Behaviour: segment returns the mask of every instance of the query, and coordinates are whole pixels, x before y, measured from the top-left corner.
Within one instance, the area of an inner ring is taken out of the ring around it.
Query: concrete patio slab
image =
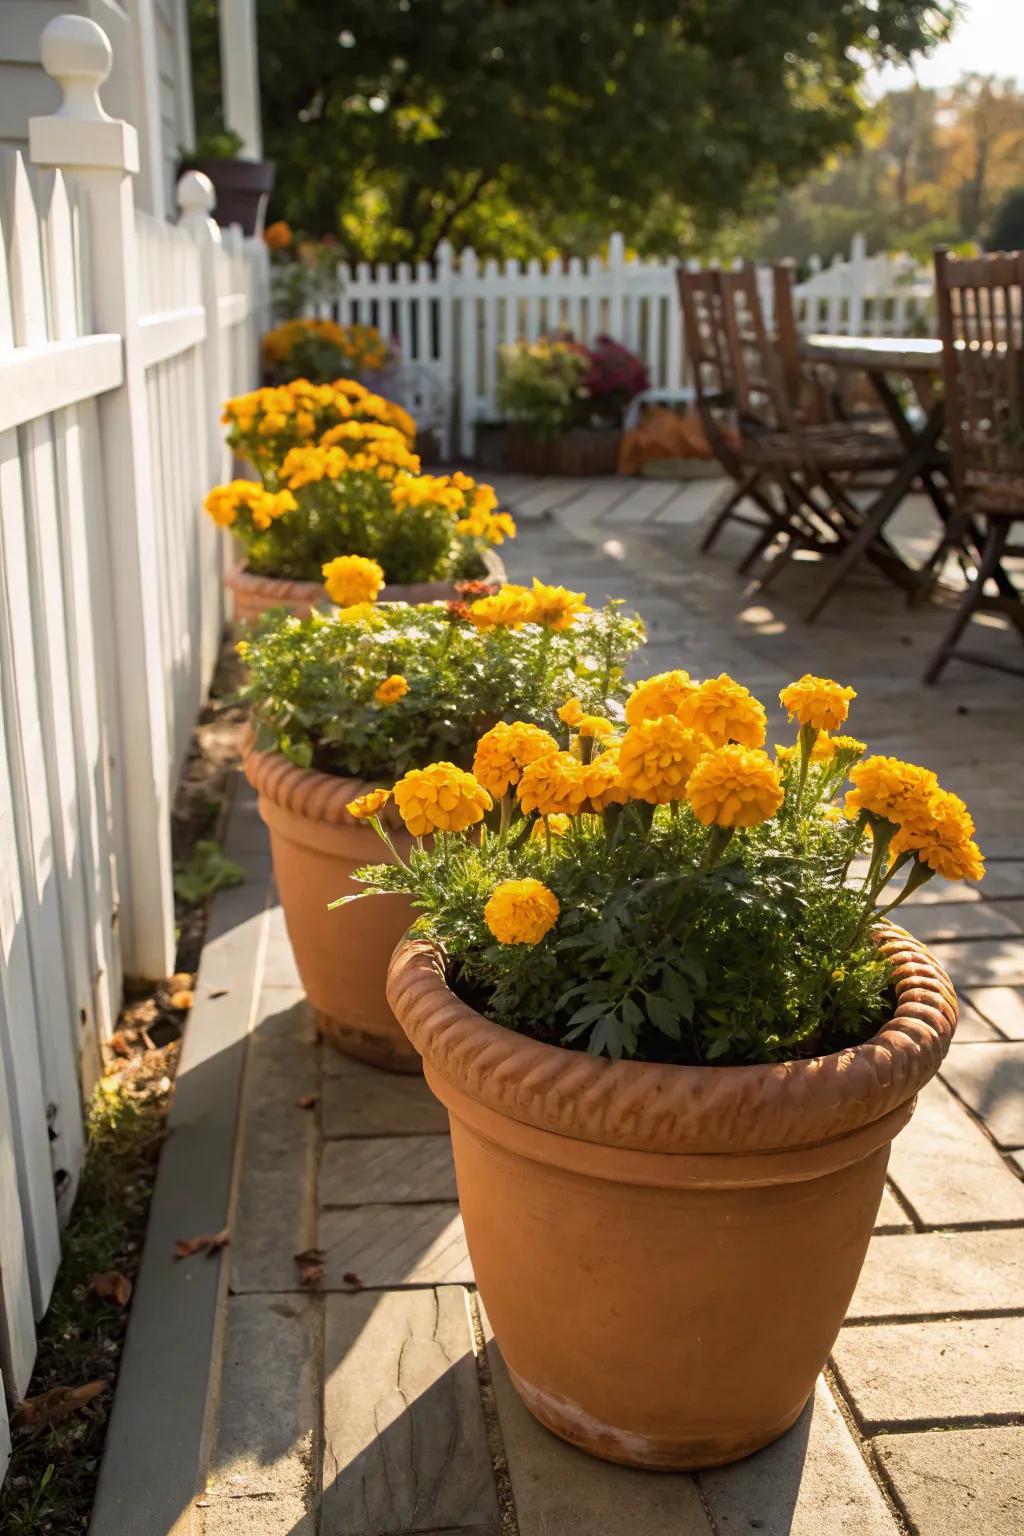
[[[949,1532],[953,1536],[1018,1536],[1024,1528],[1024,1486],[1020,1477],[1024,1460],[1024,1429],[1018,1427],[943,1431],[879,1436],[873,1446],[888,1480],[899,1490],[900,1501],[915,1529],[924,1532]]]

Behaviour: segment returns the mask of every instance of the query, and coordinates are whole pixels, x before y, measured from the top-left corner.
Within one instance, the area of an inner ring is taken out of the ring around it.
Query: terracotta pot
[[[229,571],[224,581],[233,598],[233,616],[236,623],[252,622],[274,607],[283,607],[299,617],[307,617],[313,608],[328,600],[321,583],[253,574],[243,563]],[[385,585],[380,594],[378,601],[406,602],[412,604],[456,599],[457,595],[454,581],[434,581],[417,583]],[[486,580],[504,583],[506,576],[504,564],[497,552],[489,550],[484,554]]]
[[[926,949],[901,930],[887,927],[879,938],[893,962],[898,1002],[893,1018],[869,1041],[830,1056],[772,1066],[694,1067],[608,1061],[529,1040],[482,1017],[447,990],[438,953],[423,943],[404,942],[392,959],[387,996],[406,1033],[423,1056],[427,1083],[449,1110],[461,1207],[476,1278],[512,1379],[528,1408],[553,1432],[597,1456],[643,1468],[682,1469],[727,1464],[781,1436],[800,1414],[841,1326],[864,1259],[882,1193],[890,1140],[911,1117],[917,1092],[937,1071],[956,1026],[956,999],[948,978]]]
[[[372,785],[297,767],[278,752],[251,752],[246,757],[245,772],[259,795],[259,811],[269,830],[276,884],[302,985],[316,1014],[319,1031],[343,1052],[392,1070],[419,1073],[420,1059],[403,1034],[386,1002],[385,985],[390,956],[412,920],[412,909],[404,895],[375,896],[329,912],[329,902],[364,889],[351,879],[352,872],[365,864],[390,861],[390,853],[371,828],[348,814],[348,803]],[[405,856],[412,842],[389,804],[382,816],[397,847]]]

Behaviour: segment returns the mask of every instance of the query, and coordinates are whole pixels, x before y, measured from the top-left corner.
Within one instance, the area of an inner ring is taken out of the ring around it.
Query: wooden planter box
[[[578,478],[616,474],[620,436],[619,431],[590,428],[576,428],[559,438],[549,441],[539,439],[526,429],[518,426],[481,423],[476,428],[477,462],[480,468],[489,472],[518,472],[546,476],[562,476]]]

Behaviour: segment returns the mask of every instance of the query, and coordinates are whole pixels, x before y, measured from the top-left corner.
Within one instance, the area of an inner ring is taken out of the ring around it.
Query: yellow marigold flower
[[[758,825],[776,814],[784,797],[778,768],[762,750],[729,743],[704,756],[691,775],[687,787],[687,799],[697,818],[704,824],[732,828]]]
[[[515,521],[509,513],[503,511],[492,514],[487,520],[483,535],[486,541],[494,545],[501,545],[507,539],[514,539],[517,535],[517,527]]]
[[[684,797],[688,780],[699,760],[709,749],[708,740],[703,734],[685,725],[673,715],[645,720],[627,730],[618,748],[618,763],[621,782],[631,797],[653,804],[664,804]]]
[[[589,808],[599,814],[612,804],[625,804],[631,796],[622,779],[619,766],[619,748],[612,748],[601,753],[584,770],[584,780]]]
[[[572,697],[557,711],[558,718],[571,728],[577,727],[585,716],[579,698]]]
[[[555,894],[539,880],[531,878],[502,882],[493,891],[484,908],[484,920],[490,932],[502,944],[537,944],[557,922],[560,906]]]
[[[527,588],[514,584],[506,584],[494,595],[478,599],[469,606],[469,618],[475,627],[485,631],[498,627],[518,628],[532,617],[533,609],[531,594]]]
[[[518,789],[518,800],[525,815],[536,811],[543,815],[561,814],[578,815],[587,796],[585,773],[582,764],[567,752],[559,751],[540,757],[523,769]]]
[[[551,735],[539,727],[525,722],[499,722],[479,739],[474,757],[473,774],[495,799],[500,799],[512,785],[518,784],[523,770],[532,762],[559,751],[557,743]]]
[[[802,726],[809,726],[819,731],[833,731],[846,720],[850,702],[857,696],[854,688],[841,685],[833,680],[806,674],[797,681],[781,689],[779,697],[791,720],[795,717]]]
[[[409,690],[409,685],[405,677],[399,674],[393,674],[375,687],[374,696],[377,703],[385,706],[394,704],[401,700]]]
[[[687,696],[697,688],[686,671],[674,670],[653,676],[635,687],[625,706],[625,715],[628,725],[639,725],[644,721],[676,714],[680,705]]]
[[[547,837],[562,837],[567,833],[571,824],[571,817],[565,814],[554,814],[537,818],[530,833],[530,839],[534,841],[546,841]]]
[[[714,747],[720,747],[732,742],[751,748],[762,748],[766,734],[766,713],[764,708],[745,687],[724,673],[716,679],[707,679],[681,701],[677,715],[682,723],[706,735]]]
[[[555,631],[564,631],[572,626],[577,616],[590,611],[584,593],[574,592],[564,587],[545,584],[534,577],[531,591],[532,609],[529,616],[530,620]]]
[[[379,814],[391,797],[391,791],[384,788],[378,788],[367,792],[349,802],[347,808],[349,814],[358,820],[367,820]]]
[[[473,776],[449,762],[441,761],[420,770],[411,770],[395,785],[394,794],[396,805],[406,827],[412,835],[421,837],[437,831],[461,831],[480,821],[493,804],[492,798]]]
[[[855,815],[862,811],[899,824],[907,820],[927,818],[929,800],[940,788],[937,777],[931,770],[891,757],[875,755],[854,766],[850,771],[850,780],[854,788],[846,794],[845,805],[848,814]]]
[[[374,560],[355,555],[341,555],[323,564],[322,571],[326,591],[331,600],[343,608],[358,604],[375,601],[385,581],[384,569]]]
[[[900,826],[890,844],[889,851],[894,858],[905,852],[916,853],[920,861],[947,879],[981,880],[985,872],[981,851],[973,840],[974,822],[964,802],[952,792],[939,789],[929,797],[926,805],[914,810]]]

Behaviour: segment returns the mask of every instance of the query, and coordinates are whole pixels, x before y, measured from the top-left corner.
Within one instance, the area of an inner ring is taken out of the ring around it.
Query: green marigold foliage
[[[240,649],[251,674],[242,694],[251,707],[258,749],[277,748],[298,764],[339,774],[391,783],[408,770],[443,758],[469,766],[477,737],[499,720],[519,718],[550,728],[559,725],[554,711],[574,694],[596,711],[625,697],[623,670],[626,659],[643,641],[642,623],[615,604],[577,617],[571,627],[559,632],[535,624],[479,630],[466,621],[461,605],[382,604],[364,618],[348,619],[318,612],[301,621],[278,612],[267,616]],[[396,674],[406,679],[409,691],[395,704],[378,704],[374,696],[379,683]]]

